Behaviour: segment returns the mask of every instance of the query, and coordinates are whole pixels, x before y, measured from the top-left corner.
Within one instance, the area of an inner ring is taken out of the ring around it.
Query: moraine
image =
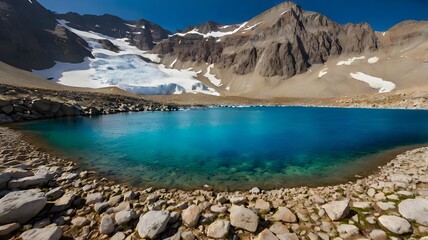
[[[134,113],[111,115],[89,118],[57,119],[31,122],[15,125],[15,128],[31,133],[32,140],[64,156],[79,160],[81,166],[96,170],[100,175],[142,186],[151,186],[165,188],[197,189],[207,184],[216,189],[250,189],[255,186],[267,189],[307,185],[312,186],[331,184],[351,180],[356,175],[368,175],[391,158],[391,154],[395,154],[406,147],[428,143],[428,111],[414,110],[398,110],[284,107],[252,107],[250,108],[210,108],[176,112]]]

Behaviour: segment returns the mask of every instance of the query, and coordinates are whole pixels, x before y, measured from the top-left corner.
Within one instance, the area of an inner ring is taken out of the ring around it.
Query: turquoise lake
[[[428,143],[428,111],[416,110],[399,110],[293,107],[250,107],[248,108],[210,108],[171,112],[146,112],[38,121],[20,124],[15,127],[26,132],[31,132],[33,137],[63,156],[75,159],[81,167],[96,170],[100,175],[139,186],[151,186],[161,188],[197,189],[206,184],[220,190],[250,189],[255,186],[265,189],[306,185],[313,186],[343,182],[354,179],[354,175],[366,175],[372,173],[378,166],[393,158],[386,159],[380,153],[406,146]]]

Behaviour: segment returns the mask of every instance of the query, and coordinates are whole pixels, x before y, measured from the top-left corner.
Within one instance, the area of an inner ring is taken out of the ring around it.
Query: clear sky
[[[72,11],[84,14],[101,14],[108,13],[129,20],[134,20],[142,18],[152,21],[172,31],[208,21],[212,21],[225,24],[238,23],[243,22],[268,9],[282,2],[281,0],[37,0],[48,9],[61,13]],[[378,31],[384,31],[399,22],[410,19],[419,20],[428,20],[428,0],[294,0],[305,9],[322,13],[338,23],[351,23],[368,22]]]

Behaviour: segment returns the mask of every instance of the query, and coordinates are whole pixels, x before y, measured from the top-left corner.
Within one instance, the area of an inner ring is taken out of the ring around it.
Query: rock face
[[[331,220],[336,221],[343,219],[349,212],[350,209],[349,204],[349,200],[345,200],[341,201],[334,201],[323,205],[322,207],[326,212],[328,216],[329,216]]]
[[[62,229],[59,227],[46,227],[42,229],[32,229],[23,233],[20,237],[24,240],[59,240],[62,236]]]
[[[259,220],[257,215],[252,211],[251,210],[241,206],[233,206],[230,210],[230,215],[231,225],[237,228],[243,229],[248,231],[251,232],[255,232],[257,229]]]
[[[411,233],[412,231],[412,227],[410,223],[405,219],[395,216],[382,216],[378,219],[380,224],[391,232],[395,234],[404,234]]]
[[[51,68],[55,63],[55,61],[78,63],[83,61],[85,57],[92,56],[85,41],[73,33],[62,27],[57,24],[55,13],[47,10],[36,1],[20,0],[5,0],[0,2],[0,16],[2,16],[0,23],[0,60],[8,64],[26,70]]]
[[[407,199],[400,203],[398,207],[399,207],[399,211],[402,216],[407,219],[411,221],[415,221],[420,224],[427,226],[428,226],[428,200],[426,199]]]
[[[20,191],[12,192],[8,194],[4,197],[0,199],[0,224],[7,224],[17,222],[22,224],[26,222],[37,215],[45,206],[47,202],[47,199],[44,194],[37,190],[28,190],[26,191]]]
[[[150,211],[145,214],[141,216],[138,223],[137,228],[138,233],[141,238],[146,238],[153,239],[158,235],[164,231],[167,225],[170,218],[170,216],[169,212],[165,211]]]
[[[84,31],[91,31],[100,33],[115,38],[126,38],[130,39],[131,44],[142,50],[151,50],[157,42],[167,38],[171,33],[158,25],[146,20],[142,19],[135,21],[126,21],[118,17],[107,14],[99,16],[93,15],[80,15],[76,13],[69,13],[57,15],[57,18],[67,20],[70,27]],[[102,44],[114,51],[118,51],[118,49],[104,41]]]
[[[231,69],[234,74],[243,75],[250,73],[255,73],[265,77],[281,76],[287,78],[307,71],[309,67],[315,64],[323,64],[330,56],[376,50],[378,46],[376,34],[368,23],[339,25],[318,13],[304,11],[300,6],[290,2],[285,2],[261,14],[241,25],[231,25],[225,26],[210,22],[190,28],[161,42],[154,47],[153,52],[165,55],[172,55],[182,62],[214,63],[219,69]]]

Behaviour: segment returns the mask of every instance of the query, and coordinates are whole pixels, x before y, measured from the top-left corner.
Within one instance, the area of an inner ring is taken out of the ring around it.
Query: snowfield
[[[379,90],[379,93],[383,93],[390,92],[395,89],[396,85],[392,82],[386,81],[380,78],[371,76],[361,72],[356,72],[358,73],[350,73],[351,77],[357,80],[367,83],[371,87]]]
[[[220,94],[213,89],[208,87],[197,79],[195,79],[199,73],[188,70],[167,69],[164,65],[151,63],[144,60],[144,57],[156,63],[160,62],[160,58],[154,54],[149,54],[129,44],[126,39],[117,39],[94,32],[86,32],[71,28],[66,25],[67,22],[63,20],[58,20],[59,25],[64,26],[87,41],[95,59],[86,58],[84,62],[78,64],[57,62],[55,66],[49,69],[41,70],[33,70],[34,73],[46,78],[51,78],[62,84],[70,86],[95,88],[115,86],[129,92],[141,94],[171,94],[194,93],[201,93],[219,96]],[[101,45],[96,41],[102,39],[107,39],[122,50],[118,53],[103,49]]]
[[[214,85],[220,87],[218,86],[222,86],[221,81],[221,79],[219,79],[214,75],[211,73],[211,69],[214,68],[214,64],[212,64],[207,67],[207,71],[204,75],[205,77],[209,79],[210,82]]]
[[[358,57],[354,57],[349,59],[345,61],[339,61],[337,64],[337,66],[348,65],[348,66],[352,64],[355,60],[360,60],[365,59],[365,56],[362,56]]]

